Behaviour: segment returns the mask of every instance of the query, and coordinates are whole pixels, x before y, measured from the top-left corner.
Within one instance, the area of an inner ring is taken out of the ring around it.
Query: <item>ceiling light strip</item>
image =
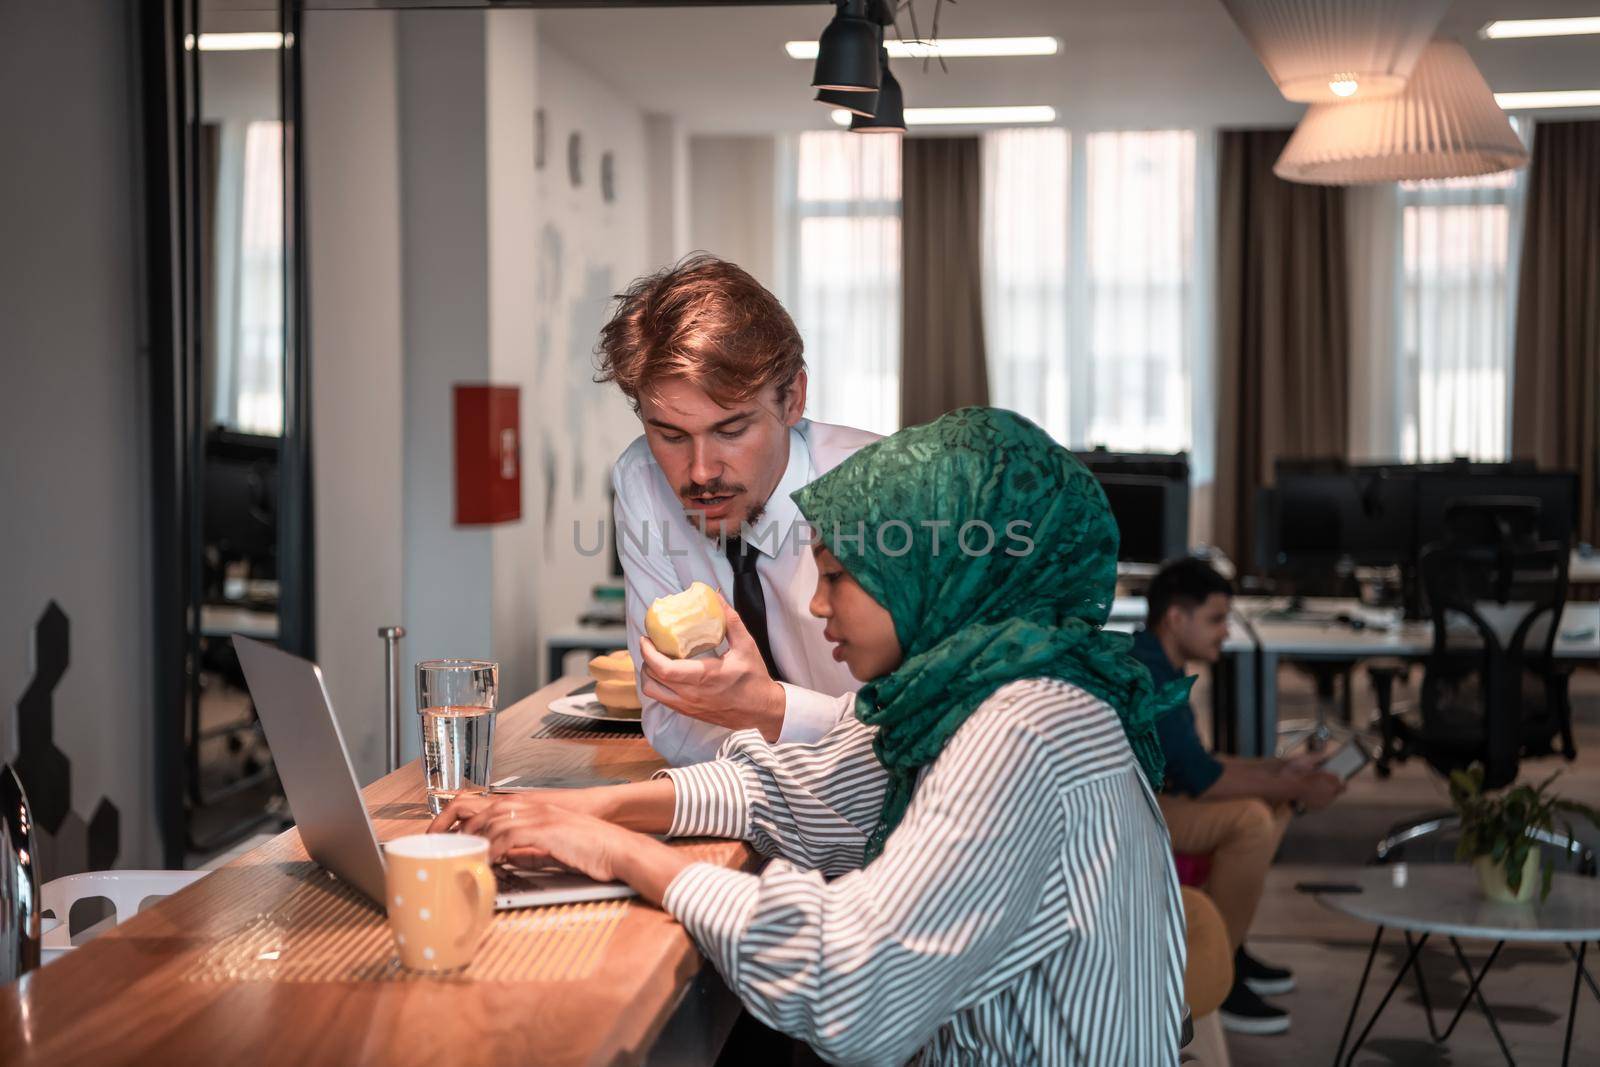
[[[908,126],[958,125],[1005,125],[1050,123],[1056,120],[1055,108],[1045,105],[1021,105],[1017,106],[987,106],[906,108],[904,112],[905,121]],[[839,126],[850,126],[850,112],[843,109],[831,111],[831,119]]]
[[[1553,108],[1600,107],[1600,89],[1568,90],[1494,93],[1496,103],[1505,111]]]
[[[1498,20],[1487,23],[1479,32],[1480,36],[1487,39],[1509,39],[1600,34],[1600,16],[1587,17],[1507,20]]]
[[[1059,40],[1053,37],[1017,37],[1013,38],[949,38],[933,40],[889,40],[884,43],[891,58],[963,58],[1041,56],[1056,55],[1059,51]],[[785,50],[792,59],[811,60],[818,56],[818,41],[786,41]]]
[[[250,51],[277,50],[283,47],[283,33],[275,32],[203,33],[198,36],[199,51]]]

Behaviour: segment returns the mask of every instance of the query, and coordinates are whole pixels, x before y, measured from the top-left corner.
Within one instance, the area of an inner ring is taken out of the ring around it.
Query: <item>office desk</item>
[[[227,1064],[358,1065],[640,1064],[679,1008],[701,1006],[703,960],[682,927],[658,909],[633,901],[499,913],[484,944],[528,930],[550,948],[531,976],[515,976],[519,959],[488,959],[484,948],[467,972],[424,979],[397,970],[381,915],[307,862],[296,831],[292,829],[19,982],[0,987],[0,1064],[22,1065]],[[582,680],[568,677],[505,709],[497,725],[495,771],[504,774],[645,778],[662,764],[638,734],[605,734],[544,724],[548,702]],[[365,795],[380,840],[422,830],[428,822],[420,767],[414,762],[367,787]],[[732,867],[752,866],[754,854],[738,841],[681,842],[696,858]],[[681,1028],[708,1039],[707,1025]],[[715,1047],[680,1062],[708,1059]]]
[[[1278,719],[1277,673],[1283,658],[1352,663],[1365,659],[1390,657],[1414,660],[1426,656],[1433,646],[1433,625],[1427,621],[1403,622],[1388,631],[1370,626],[1359,630],[1340,622],[1272,617],[1268,612],[1283,606],[1284,601],[1264,598],[1239,598],[1237,608],[1255,637],[1259,679],[1256,720],[1253,732],[1253,754],[1270,755],[1275,751]],[[1554,651],[1558,658],[1600,663],[1600,603],[1569,602],[1565,607]],[[1344,598],[1308,598],[1305,602],[1307,613],[1314,616],[1355,615],[1363,611],[1357,600]]]
[[[1572,584],[1592,585],[1600,583],[1600,550],[1585,556],[1574,549],[1570,556],[1568,580]]]

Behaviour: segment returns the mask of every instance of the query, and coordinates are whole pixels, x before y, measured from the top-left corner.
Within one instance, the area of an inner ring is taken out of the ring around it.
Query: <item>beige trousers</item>
[[[1265,877],[1284,834],[1291,813],[1287,805],[1270,806],[1264,801],[1248,798],[1217,800],[1162,794],[1159,800],[1175,852],[1209,854],[1211,858],[1210,879],[1205,889],[1225,920],[1233,950],[1241,946],[1253,920],[1264,887]]]

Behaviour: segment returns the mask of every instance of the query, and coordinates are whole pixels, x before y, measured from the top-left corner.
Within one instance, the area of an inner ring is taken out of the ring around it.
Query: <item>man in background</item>
[[[644,430],[612,467],[617,545],[625,576],[628,644],[640,671],[643,729],[652,746],[674,766],[710,760],[730,731],[754,727],[769,741],[816,741],[838,721],[839,696],[859,687],[822,635],[824,622],[808,613],[817,575],[803,521],[790,495],[877,438],[868,432],[805,420],[807,379],[801,336],[779,301],[742,268],[703,252],[632,284],[623,294],[598,343],[599,379],[616,383],[638,413]],[[739,616],[729,626],[730,651],[719,658],[671,661],[641,642],[645,614],[654,599],[681,591],[697,580],[723,592]]]
[[[1159,800],[1176,852],[1210,855],[1211,875],[1206,889],[1226,922],[1235,956],[1235,984],[1219,1010],[1225,1028],[1251,1034],[1277,1034],[1289,1029],[1290,1013],[1264,1000],[1262,996],[1289,993],[1294,987],[1292,972],[1257,961],[1243,945],[1292,810],[1316,810],[1327,805],[1345,788],[1339,778],[1318,769],[1318,761],[1305,757],[1294,759],[1219,757],[1209,752],[1197,734],[1192,706],[1185,705],[1156,723],[1166,759],[1166,783]],[[1184,676],[1188,662],[1216,663],[1226,639],[1233,592],[1231,584],[1204,561],[1188,557],[1165,565],[1149,586],[1147,626],[1135,636],[1133,654],[1147,666],[1157,686]]]

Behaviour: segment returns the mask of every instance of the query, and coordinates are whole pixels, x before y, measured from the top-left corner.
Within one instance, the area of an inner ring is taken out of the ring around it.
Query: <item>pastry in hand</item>
[[[687,658],[718,647],[725,638],[726,624],[720,599],[708,585],[697,581],[683,592],[657,599],[650,607],[645,620],[646,633],[657,649],[670,658]]]

